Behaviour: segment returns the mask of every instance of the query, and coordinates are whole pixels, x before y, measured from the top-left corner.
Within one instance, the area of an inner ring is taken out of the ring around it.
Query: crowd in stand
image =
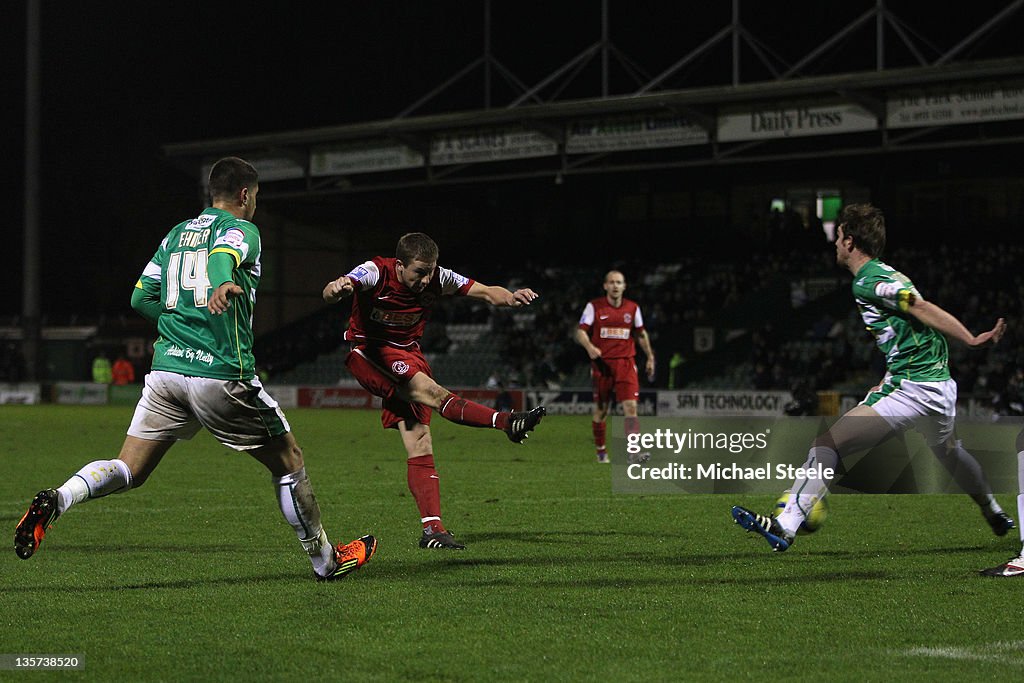
[[[928,258],[920,257],[919,261],[926,270],[922,276],[912,276],[925,296],[931,291],[935,292],[930,298],[955,314],[975,333],[989,329],[998,317],[1006,317],[1008,330],[1001,343],[987,352],[972,352],[955,344],[951,345],[951,369],[962,393],[983,397],[1001,414],[1024,415],[1024,275],[1020,268],[1024,254],[1024,247],[1002,245],[971,248],[952,248],[944,246]]]
[[[744,388],[814,391],[847,385],[854,391],[865,390],[883,377],[884,360],[866,331],[849,291],[850,276],[837,270],[831,249],[807,249],[754,255],[738,264],[689,257],[671,264],[611,264],[627,273],[627,295],[640,303],[660,361],[666,365],[678,342],[664,332],[703,324],[744,329],[744,321],[729,316],[741,309],[744,298],[774,283],[817,277],[836,278],[836,296],[828,301],[830,308],[810,324],[795,328],[766,323],[752,326],[745,336],[750,348],[746,351],[750,372]],[[1024,260],[1024,246],[981,246],[956,249],[930,246],[894,250],[884,258],[908,274],[924,297],[955,314],[975,333],[989,329],[1001,315],[1011,324],[1002,344],[986,351],[971,351],[951,341],[951,367],[962,396],[975,396],[1002,414],[1024,414],[1024,276],[1016,266]],[[494,331],[506,339],[504,377],[515,383],[556,386],[588,362],[570,336],[586,301],[601,295],[602,269],[532,268],[519,277],[545,293],[519,331],[514,328],[514,318],[494,316]]]
[[[893,250],[883,258],[911,278],[923,296],[961,319],[970,330],[977,333],[990,329],[998,317],[1005,317],[1009,324],[1007,334],[998,346],[984,351],[972,351],[954,341],[950,343],[952,376],[958,382],[960,396],[973,396],[1002,414],[1021,415],[1024,409],[1024,277],[1016,266],[1024,256],[1024,246],[1002,246],[915,248]],[[813,344],[777,343],[770,325],[753,334],[754,387],[758,388],[787,389],[804,382],[817,390],[829,389],[853,377],[864,378],[864,390],[882,378],[884,371],[883,359],[866,332],[852,298],[847,297],[845,313],[838,308],[804,331],[803,340]]]

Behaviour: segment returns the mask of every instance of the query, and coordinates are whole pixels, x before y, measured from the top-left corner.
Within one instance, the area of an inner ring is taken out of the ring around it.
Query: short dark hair
[[[871,258],[875,258],[881,255],[886,243],[886,229],[884,216],[881,210],[869,204],[851,204],[844,207],[840,214],[838,222],[843,231],[843,235],[852,238],[854,246]]]
[[[396,249],[396,258],[406,265],[410,264],[414,259],[427,263],[436,263],[439,253],[436,243],[426,234],[418,232],[404,234],[399,240]]]
[[[208,184],[211,200],[234,198],[243,188],[251,188],[258,184],[258,172],[249,162],[237,157],[226,157],[217,161],[211,169]]]

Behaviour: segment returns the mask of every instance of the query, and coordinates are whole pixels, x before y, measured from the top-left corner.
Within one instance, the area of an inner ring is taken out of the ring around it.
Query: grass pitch
[[[470,547],[461,553],[420,550],[418,514],[406,486],[404,456],[397,434],[381,430],[376,412],[292,410],[287,414],[301,445],[332,541],[374,532],[381,545],[369,565],[339,583],[317,584],[289,526],[282,520],[265,470],[249,457],[224,449],[205,433],[172,449],[148,483],[138,490],[83,504],[58,521],[33,559],[20,561],[10,545],[0,561],[0,654],[77,654],[85,669],[48,674],[52,678],[91,680],[643,680],[1003,680],[1024,676],[1024,640],[1015,621],[1024,581],[981,579],[976,570],[1007,560],[1020,547],[1016,533],[998,540],[965,496],[835,496],[826,528],[780,555],[731,523],[732,504],[767,510],[775,498],[704,495],[629,496],[611,494],[609,469],[592,461],[588,417],[548,417],[524,446],[511,445],[501,433],[433,422],[445,523]],[[0,516],[10,534],[36,490],[60,484],[87,461],[115,457],[132,413],[130,408],[0,407]]]

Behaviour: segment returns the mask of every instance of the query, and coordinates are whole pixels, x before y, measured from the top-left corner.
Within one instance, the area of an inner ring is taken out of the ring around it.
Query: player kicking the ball
[[[866,204],[853,204],[842,209],[835,244],[837,264],[853,273],[852,291],[864,322],[886,358],[886,373],[880,385],[874,387],[860,404],[841,417],[829,430],[816,439],[803,466],[807,471],[819,466],[836,471],[839,458],[874,447],[894,433],[913,427],[922,433],[930,449],[977,504],[995,534],[1003,537],[1015,524],[995,500],[979,463],[964,449],[954,433],[957,386],[949,375],[947,336],[975,349],[999,342],[1007,327],[1001,317],[991,330],[975,336],[958,319],[936,305],[924,300],[909,279],[878,259],[885,245],[885,223],[881,210]],[[777,518],[760,515],[737,505],[731,510],[734,521],[747,530],[761,534],[775,551],[784,551],[794,542],[795,535],[813,505],[827,494],[828,481],[821,478],[798,478],[790,489],[789,500]]]
[[[437,265],[439,250],[433,239],[422,233],[408,233],[399,240],[394,258],[377,256],[324,286],[323,299],[330,304],[354,295],[349,327],[344,336],[353,345],[345,366],[366,390],[383,399],[382,426],[399,430],[407,455],[408,486],[420,511],[422,527],[421,548],[465,549],[441,523],[439,483],[429,425],[433,409],[443,417],[458,424],[502,430],[514,443],[522,443],[546,413],[541,405],[528,412],[500,412],[460,397],[437,383],[418,344],[434,304],[443,295],[460,295],[480,299],[492,305],[516,307],[528,305],[539,296],[528,287],[511,292],[501,286],[487,286]]]
[[[138,281],[130,303],[139,314],[156,323],[160,335],[154,346],[153,364],[118,458],[90,462],[58,488],[39,491],[17,526],[14,541],[17,556],[27,560],[37,551],[50,525],[75,504],[141,487],[176,441],[191,439],[203,426],[226,447],[249,454],[269,470],[281,511],[297,535],[318,580],[337,579],[364,565],[376,551],[376,540],[370,534],[346,544],[331,545],[321,523],[320,510],[304,466],[303,455],[280,408],[254,374],[252,314],[261,273],[259,229],[251,222],[256,208],[259,178],[254,167],[242,159],[227,157],[214,164],[208,177],[212,206],[193,219],[182,222],[168,233]],[[209,475],[217,478],[216,466],[211,466]]]

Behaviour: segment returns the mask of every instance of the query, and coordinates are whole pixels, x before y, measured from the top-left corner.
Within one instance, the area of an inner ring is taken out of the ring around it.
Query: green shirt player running
[[[140,278],[132,298],[132,307],[158,327],[153,363],[118,458],[90,462],[58,488],[39,491],[15,530],[15,551],[23,560],[33,556],[51,523],[75,504],[141,486],[176,441],[189,439],[204,427],[225,446],[251,455],[269,470],[282,514],[292,526],[312,564],[315,578],[324,580],[339,578],[362,566],[375,552],[376,540],[370,534],[347,544],[332,546],[321,524],[319,508],[304,466],[303,457],[282,411],[254,375],[252,315],[261,271],[259,230],[252,222],[259,190],[257,170],[243,159],[228,157],[215,162],[208,177],[212,205],[194,218],[176,225],[165,237]],[[220,469],[211,467],[211,478]]]
[[[922,433],[930,449],[978,505],[996,535],[1005,535],[1014,525],[995,500],[980,465],[955,437],[954,429],[957,388],[948,371],[947,336],[975,348],[999,342],[1007,327],[1001,317],[991,330],[975,336],[958,319],[935,304],[925,300],[907,277],[879,260],[886,238],[884,217],[879,209],[865,203],[846,206],[840,216],[835,245],[837,264],[853,273],[853,293],[863,320],[886,358],[886,375],[862,402],[835,422],[830,429],[816,439],[803,466],[805,471],[836,470],[839,458],[874,447],[894,432],[913,428]],[[732,512],[734,520],[744,528],[763,535],[775,551],[787,550],[811,508],[827,494],[828,478],[803,478],[795,480],[786,506],[777,518],[760,515],[736,505]]]
[[[254,378],[252,315],[261,272],[259,231],[253,223],[214,205],[197,216],[176,226],[163,241],[136,286],[135,304],[142,314],[157,323],[159,337],[154,346],[153,369],[187,375],[221,379],[250,380]],[[219,286],[211,292],[211,282],[222,282],[224,286]],[[232,305],[226,311],[228,297],[232,297]]]

